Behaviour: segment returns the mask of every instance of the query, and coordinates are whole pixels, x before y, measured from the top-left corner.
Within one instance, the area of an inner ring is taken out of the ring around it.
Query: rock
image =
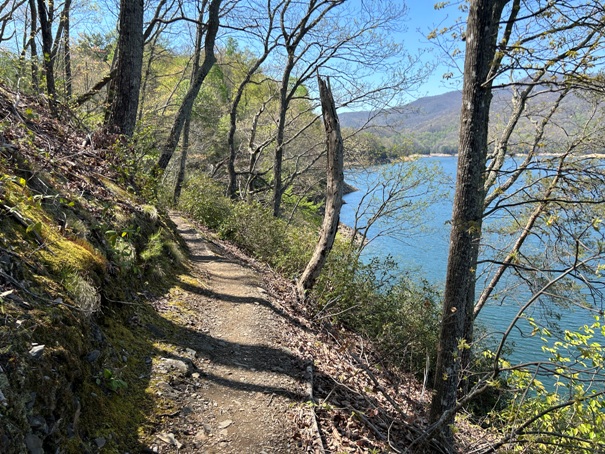
[[[100,344],[104,342],[105,338],[105,337],[99,326],[96,324],[92,324],[92,336],[95,341]]]
[[[192,359],[196,358],[197,354],[197,351],[193,349],[189,348],[185,348],[185,353]]]
[[[158,382],[156,386],[158,390],[159,394],[171,399],[177,399],[180,393],[177,389],[175,389],[166,382]]]
[[[197,432],[193,439],[193,442],[194,446],[198,447],[204,443],[207,439],[208,437],[204,430]]]
[[[25,438],[25,443],[28,450],[30,454],[44,454],[43,443],[42,439],[32,433],[28,433]]]
[[[179,449],[184,445],[178,441],[175,437],[173,433],[163,433],[157,435],[157,438],[163,442],[174,446],[178,449]]]
[[[1,389],[0,392],[0,405],[4,406],[5,408],[8,404],[7,400],[6,398]]]
[[[227,420],[225,420],[219,423],[219,426],[218,424],[219,429],[225,429],[234,423],[233,422],[233,421],[229,419]]]
[[[29,423],[32,429],[38,430],[44,434],[48,434],[48,427],[46,421],[44,417],[40,415],[34,415],[29,418]]]
[[[42,355],[45,348],[45,345],[41,344],[32,344],[32,348],[29,351],[30,356],[31,356],[35,359],[39,359]]]
[[[103,448],[106,444],[106,439],[102,437],[95,438],[95,443],[99,449]]]
[[[175,370],[183,374],[187,373],[189,369],[187,364],[183,361],[175,359],[169,358],[161,358],[160,360],[162,364],[166,370]]]
[[[100,357],[101,353],[100,351],[95,349],[96,350],[94,350],[87,354],[86,359],[89,363],[94,363]]]

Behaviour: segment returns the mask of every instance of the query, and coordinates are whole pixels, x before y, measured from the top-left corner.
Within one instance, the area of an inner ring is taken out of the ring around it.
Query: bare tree
[[[219,28],[219,17],[221,0],[212,0],[208,6],[208,18],[206,24],[206,31],[204,43],[204,59],[198,70],[194,75],[192,83],[184,98],[178,111],[168,138],[163,146],[161,154],[157,164],[159,169],[165,170],[173,155],[178,143],[185,121],[191,114],[194,102],[205,79],[216,60],[214,49],[216,36]]]
[[[493,371],[458,399],[459,387],[468,366],[473,338],[474,321],[506,271],[511,271],[526,283],[534,295],[527,302],[530,306],[540,299],[555,298],[543,289],[560,288],[561,281],[581,274],[582,270],[602,255],[588,239],[585,227],[572,231],[545,234],[542,226],[550,224],[547,215],[551,209],[563,210],[567,221],[584,219],[579,225],[590,225],[590,210],[584,209],[604,200],[591,181],[601,181],[600,172],[579,172],[577,161],[567,156],[587,148],[578,146],[587,139],[585,127],[573,130],[563,123],[559,125],[565,137],[575,136],[559,158],[550,162],[538,157],[547,137],[546,126],[576,80],[588,80],[591,67],[599,57],[595,50],[601,47],[602,7],[596,2],[585,2],[582,6],[559,3],[548,4],[504,0],[493,2],[471,1],[465,35],[466,47],[458,167],[437,369],[435,375],[435,392],[431,407],[431,432],[439,430],[446,449],[453,452],[453,436],[451,430],[455,413],[470,397],[489,388],[488,383],[497,376],[500,367],[496,358]],[[521,230],[510,250],[502,256],[479,260],[480,242],[484,240],[484,218],[505,212]],[[549,100],[550,108],[540,107],[541,120],[531,119],[536,126],[533,142],[520,164],[511,170],[503,165],[521,116],[531,117],[527,100],[540,96]],[[512,86],[515,94],[510,117],[490,153],[488,143],[489,108],[494,86]],[[522,248],[529,234],[544,239],[544,262],[523,254]],[[475,306],[475,291],[478,266],[490,263],[496,267]],[[571,180],[589,189],[590,197],[583,197],[571,188]],[[556,251],[558,261],[569,256],[568,267],[555,267],[549,251]],[[511,322],[514,327],[528,306],[522,305],[519,315]],[[586,261],[578,259],[578,254],[592,258]],[[548,177],[538,177],[548,168]],[[530,183],[521,184],[523,175]],[[556,238],[550,244],[545,238]]]
[[[283,5],[283,1],[278,2],[273,6],[269,0],[267,3],[267,23],[265,27],[260,27],[258,33],[254,27],[253,32],[259,39],[262,43],[263,52],[248,69],[242,81],[240,82],[232,101],[229,115],[230,117],[230,127],[227,141],[229,149],[229,155],[227,164],[229,181],[227,190],[227,194],[232,198],[236,197],[237,187],[237,175],[235,164],[237,154],[235,138],[237,127],[237,111],[246,87],[251,83],[253,77],[272,52],[278,46],[278,40],[273,36],[276,26],[275,22],[276,16]]]
[[[327,177],[325,211],[319,239],[312,257],[304,270],[297,283],[297,291],[300,300],[304,301],[306,292],[310,290],[319,276],[332,247],[337,233],[344,186],[344,148],[336,108],[329,85],[318,76],[323,118],[326,137],[327,160],[326,177]]]
[[[4,2],[0,3],[0,43],[4,41],[8,41],[13,37],[17,30],[12,30],[7,34],[8,30],[10,30],[10,26],[13,22],[13,17],[16,11],[24,4],[26,0],[20,0],[16,1],[12,0],[4,0]],[[7,31],[7,26],[9,28]]]

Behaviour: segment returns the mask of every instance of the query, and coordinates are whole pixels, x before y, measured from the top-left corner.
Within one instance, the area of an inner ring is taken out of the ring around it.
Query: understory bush
[[[318,309],[317,318],[328,318],[366,336],[371,339],[385,358],[394,365],[419,374],[426,369],[427,357],[430,365],[430,370],[434,367],[439,330],[440,308],[438,292],[424,281],[417,283],[404,273],[400,272],[391,258],[382,260],[374,259],[367,263],[360,263],[343,248],[334,250],[313,293]]]
[[[235,243],[253,257],[265,262],[284,274],[294,276],[301,273],[310,258],[317,237],[316,230],[306,225],[298,225],[288,224],[285,220],[274,217],[271,210],[256,202],[246,203],[236,203],[224,196],[222,188],[210,178],[202,175],[197,175],[186,182],[179,203],[179,208],[191,215],[197,221],[218,232],[221,237]]]
[[[183,211],[188,213],[191,217],[212,229],[219,230],[228,218],[233,210],[233,204],[228,198],[224,196],[224,190],[215,182],[211,178],[201,174],[197,174],[186,181],[182,191],[178,206]]]

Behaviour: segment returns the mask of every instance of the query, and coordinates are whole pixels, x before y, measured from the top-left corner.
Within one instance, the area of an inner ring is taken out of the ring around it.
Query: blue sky
[[[435,0],[408,0],[406,4],[409,12],[406,24],[408,30],[400,36],[406,47],[410,52],[421,51],[424,59],[430,62],[436,63],[445,59],[443,51],[434,43],[429,41],[426,37],[431,30],[441,27],[464,15],[454,7],[437,10],[434,9]],[[442,62],[436,66],[433,73],[419,89],[419,96],[432,96],[462,88],[459,76],[448,80],[442,79],[444,74],[454,70]]]

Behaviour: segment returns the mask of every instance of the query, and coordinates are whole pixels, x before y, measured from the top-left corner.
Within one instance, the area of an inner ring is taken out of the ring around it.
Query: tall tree
[[[583,124],[575,128],[567,119],[546,129],[571,88],[581,88],[578,82],[591,80],[591,69],[601,58],[603,9],[599,2],[586,1],[581,4],[508,1],[471,1],[465,35],[466,49],[457,177],[437,368],[435,375],[435,393],[431,407],[431,431],[439,428],[448,450],[453,450],[452,426],[455,412],[464,402],[488,388],[501,371],[500,360],[503,346],[510,332],[525,315],[525,311],[538,300],[544,298],[557,299],[552,289],[566,278],[575,279],[591,292],[591,283],[580,276],[587,264],[602,256],[598,243],[587,233],[595,216],[591,208],[603,202],[602,192],[596,189],[594,182],[602,181],[601,171],[581,157],[572,160],[573,153],[596,149],[589,138],[590,125],[597,118],[585,111]],[[469,372],[463,370],[468,364],[473,338],[474,320],[508,270],[527,283],[531,294],[501,339],[498,351],[494,356],[493,370],[479,380],[472,390],[459,390],[460,380]],[[493,265],[483,273],[493,271],[476,303],[475,292],[480,243],[483,239],[484,219],[503,212],[512,219],[517,235],[508,253],[504,248],[491,247],[491,255],[482,259],[482,266]],[[510,116],[490,152],[488,144],[489,108],[494,87],[512,86],[513,99]],[[510,169],[503,166],[509,154],[513,134],[524,115],[534,126],[534,139],[523,143],[525,155]],[[547,160],[540,153],[554,127],[561,129],[559,143],[550,145],[561,155]],[[542,259],[522,252],[523,245],[531,234],[543,245]],[[556,231],[551,227],[558,222],[551,210],[561,215],[569,225]],[[546,100],[533,114],[527,103],[533,98]],[[588,189],[581,195],[577,190],[578,184]],[[538,361],[535,365],[535,372],[544,370]],[[558,287],[565,295],[569,291]]]
[[[42,38],[43,65],[46,82],[46,86],[50,109],[53,116],[57,116],[58,112],[57,107],[57,99],[54,69],[54,62],[52,56],[53,37],[52,36],[52,25],[54,13],[54,2],[50,1],[47,6],[46,0],[37,0],[38,12]]]
[[[189,115],[185,120],[183,131],[183,135],[181,157],[173,195],[173,202],[175,206],[177,204],[181,194],[183,184],[185,179],[187,159],[190,143],[191,115]],[[200,64],[202,49],[202,42],[204,35],[203,10],[200,9],[197,26],[196,27],[196,33],[192,66],[192,70],[190,83],[193,84],[195,76],[198,72]]]
[[[160,170],[166,169],[176,149],[186,120],[191,114],[195,100],[206,77],[216,61],[215,50],[214,52],[215,41],[219,28],[219,17],[221,0],[212,0],[208,7],[208,18],[206,24],[206,33],[204,43],[204,58],[201,65],[193,76],[192,82],[180,106],[173,123],[169,136],[164,145],[157,165]]]
[[[445,416],[442,427],[444,443],[453,451],[453,424],[462,358],[466,340],[473,334],[467,331],[473,315],[476,270],[485,196],[484,177],[488,146],[488,129],[490,105],[492,97],[492,81],[488,78],[495,55],[501,14],[508,0],[473,0],[470,4],[466,33],[466,48],[457,177],[443,307],[441,331],[430,416],[433,424]]]
[[[117,49],[117,59],[116,74],[113,89],[112,102],[108,118],[107,124],[118,132],[127,136],[132,136],[136,123],[142,72],[144,39],[143,38],[143,24],[144,0],[120,0],[119,35]]]

